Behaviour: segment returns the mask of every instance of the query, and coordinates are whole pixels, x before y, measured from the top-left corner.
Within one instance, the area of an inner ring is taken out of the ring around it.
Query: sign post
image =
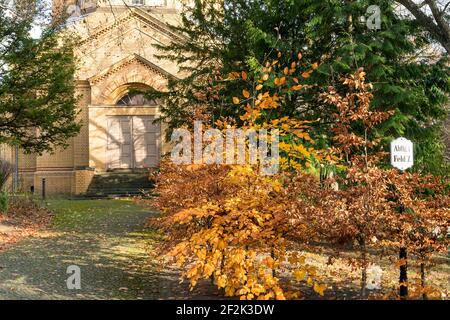
[[[401,137],[396,139],[391,142],[391,165],[396,168],[403,172],[407,169],[413,166],[414,162],[413,153],[413,143],[409,140],[405,138]],[[399,253],[399,259],[403,262],[400,266],[400,275],[399,280],[400,286],[399,293],[401,299],[405,299],[408,295],[407,276],[407,250],[405,247],[401,247]],[[404,213],[405,208],[401,203],[400,210],[400,214]]]

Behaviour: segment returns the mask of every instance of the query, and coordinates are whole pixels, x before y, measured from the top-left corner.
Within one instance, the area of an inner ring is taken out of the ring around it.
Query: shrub
[[[14,168],[12,164],[6,161],[2,160],[0,160],[0,190],[3,190],[4,187],[14,170]]]
[[[0,213],[2,213],[6,214],[8,210],[9,206],[9,196],[7,192],[0,192]]]

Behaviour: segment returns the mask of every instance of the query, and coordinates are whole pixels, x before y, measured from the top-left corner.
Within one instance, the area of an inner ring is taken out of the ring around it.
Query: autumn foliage
[[[366,83],[363,68],[342,80],[345,90],[339,93],[334,87],[321,94],[321,101],[334,112],[334,122],[329,129],[335,145],[325,151],[316,147],[309,122],[287,117],[277,118],[277,111],[292,92],[296,92],[304,88],[299,79],[306,78],[318,67],[316,63],[307,71],[297,70],[301,57],[299,53],[299,60],[287,66],[280,66],[277,60],[265,63],[260,72],[250,76],[246,72],[229,74],[225,81],[239,81],[244,87],[241,97],[231,97],[231,106],[241,111],[239,120],[226,118],[216,120],[212,125],[223,130],[232,127],[252,128],[276,129],[280,131],[280,173],[270,176],[261,176],[254,165],[175,165],[168,159],[162,162],[160,170],[156,176],[158,197],[151,201],[163,213],[160,218],[152,220],[151,224],[164,231],[165,237],[161,248],[166,254],[163,258],[172,258],[183,270],[183,276],[193,288],[203,279],[210,279],[227,296],[236,296],[242,299],[290,299],[302,297],[297,284],[303,281],[322,296],[326,288],[322,281],[325,276],[309,265],[300,251],[293,250],[291,244],[328,243],[338,247],[342,244],[356,244],[360,254],[359,265],[361,269],[361,296],[366,297],[367,267],[370,263],[367,253],[369,249],[382,249],[393,254],[401,247],[407,247],[418,259],[419,263],[427,263],[431,255],[448,247],[446,231],[449,226],[449,203],[446,186],[439,178],[412,173],[401,173],[394,169],[386,169],[382,163],[386,155],[373,129],[392,115],[391,111],[382,112],[372,111],[370,105],[372,98],[371,85]],[[333,168],[333,174],[318,174],[314,168]],[[424,294],[427,289],[423,278],[420,291]]]
[[[370,91],[372,85],[365,82],[365,73],[361,68],[357,73],[343,80],[348,89],[345,95],[341,95],[332,87],[320,97],[327,103],[336,107],[335,122],[331,129],[337,152],[345,169],[344,173],[328,184],[338,182],[339,190],[316,189],[317,193],[314,214],[305,217],[320,238],[336,243],[357,242],[360,251],[361,283],[361,296],[364,298],[367,278],[366,269],[370,262],[367,258],[368,247],[392,250],[406,248],[419,255],[422,263],[437,251],[445,251],[448,246],[448,240],[446,236],[450,216],[449,201],[446,186],[439,178],[412,173],[402,173],[395,169],[383,168],[382,160],[386,155],[380,145],[381,139],[373,134],[374,127],[391,116],[393,112],[379,112],[370,110],[370,102],[373,97]]]

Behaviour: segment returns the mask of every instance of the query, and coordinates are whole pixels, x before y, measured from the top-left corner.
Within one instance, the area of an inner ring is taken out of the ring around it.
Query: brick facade
[[[155,57],[156,51],[152,44],[183,40],[167,28],[166,23],[176,23],[178,17],[177,10],[179,1],[167,0],[165,6],[130,8],[120,5],[112,7],[99,5],[97,9],[81,19],[74,21],[70,28],[79,34],[82,39],[76,53],[80,62],[76,77],[76,94],[80,97],[78,107],[80,112],[78,117],[82,124],[80,134],[68,141],[68,147],[41,155],[33,155],[19,154],[20,191],[29,191],[33,189],[39,194],[42,190],[42,181],[45,180],[47,194],[82,194],[87,190],[95,173],[107,171],[107,142],[109,133],[107,123],[109,117],[122,116],[159,116],[159,105],[139,106],[118,106],[117,101],[132,89],[154,88],[160,90],[164,90],[170,77],[180,77],[177,66],[170,61],[160,60]],[[158,149],[165,153],[167,149],[162,140],[164,125],[156,143],[162,147]],[[64,1],[59,0],[55,5],[59,8],[63,5]],[[71,4],[75,1],[67,1],[66,4]]]

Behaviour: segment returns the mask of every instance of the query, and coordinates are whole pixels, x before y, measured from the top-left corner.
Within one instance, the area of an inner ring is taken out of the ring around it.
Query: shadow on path
[[[217,298],[215,290],[206,284],[190,293],[186,283],[180,284],[176,270],[159,270],[149,258],[148,252],[157,239],[157,235],[149,230],[144,230],[143,225],[146,219],[155,214],[135,206],[131,201],[115,200],[90,200],[83,204],[79,201],[75,210],[70,209],[71,202],[64,200],[64,202],[50,202],[49,206],[56,205],[55,226],[33,238],[25,240],[16,244],[6,252],[0,252],[0,299],[186,299],[193,298],[200,299]],[[69,265],[78,265],[81,270],[81,290],[67,290],[66,280],[70,276],[66,272]]]

